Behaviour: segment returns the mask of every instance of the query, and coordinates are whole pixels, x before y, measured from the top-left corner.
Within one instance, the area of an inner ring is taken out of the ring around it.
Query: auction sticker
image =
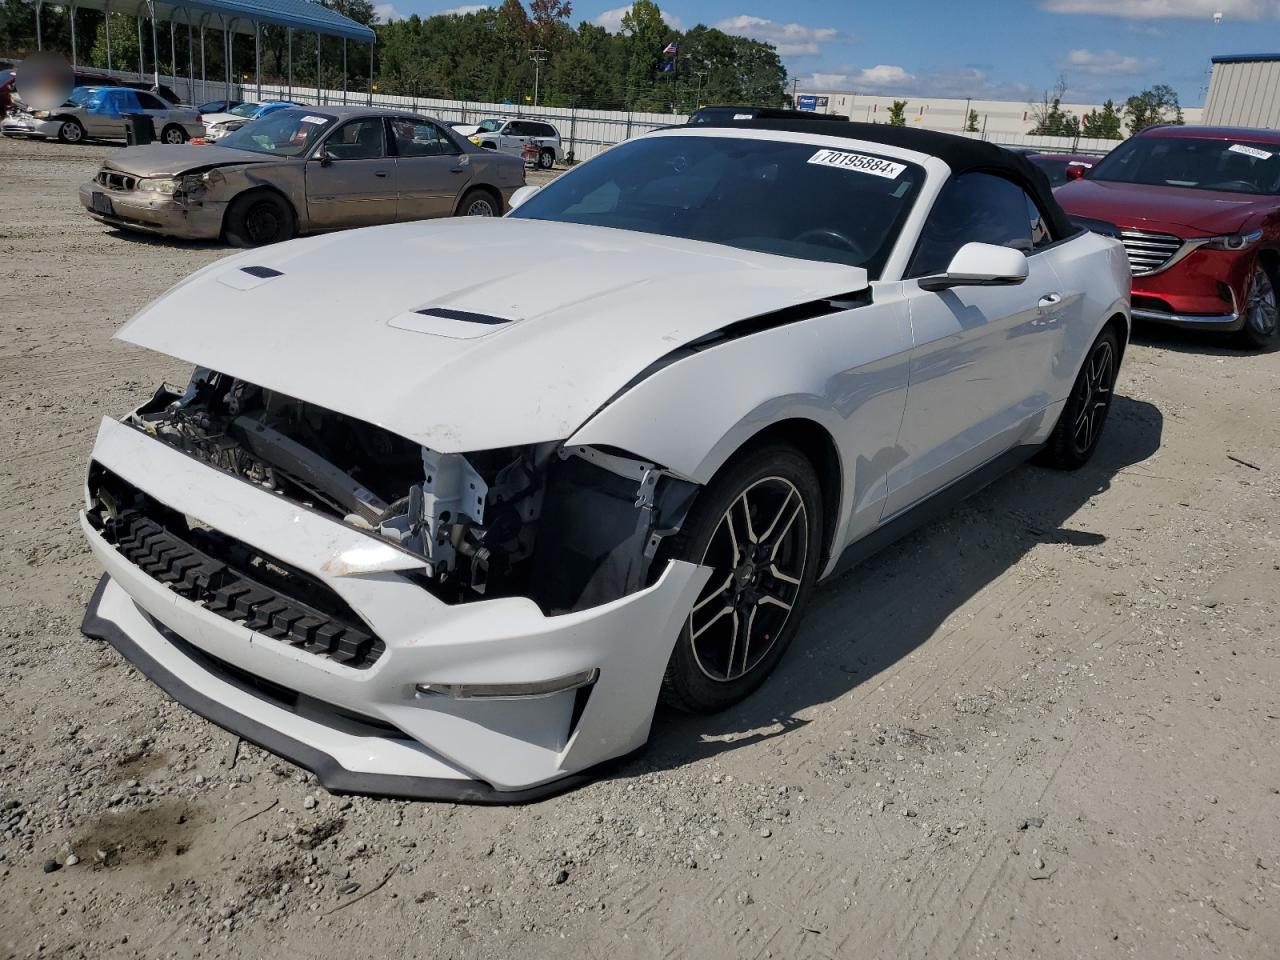
[[[301,122],[312,124],[325,124],[328,118],[310,115],[300,118]]]
[[[1241,144],[1232,144],[1228,149],[1229,151],[1245,155],[1260,160],[1266,160],[1272,157],[1273,153],[1260,149]]]
[[[808,163],[855,171],[895,180],[906,169],[906,165],[867,155],[828,149],[821,149],[809,159]]]

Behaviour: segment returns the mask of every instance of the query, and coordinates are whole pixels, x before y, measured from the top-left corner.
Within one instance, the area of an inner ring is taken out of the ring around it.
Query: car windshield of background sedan
[[[258,103],[243,103],[232,108],[227,112],[235,116],[247,118],[251,117],[261,109],[262,104]]]
[[[243,127],[220,140],[218,146],[284,157],[297,157],[308,151],[320,137],[335,121],[334,117],[297,110],[280,110]]]
[[[1276,145],[1245,141],[1147,136],[1133,138],[1116,148],[1089,173],[1087,179],[1115,182],[1192,188],[1223,192],[1264,195],[1280,195],[1280,149]]]
[[[801,259],[841,263],[865,268],[873,279],[879,275],[925,175],[919,166],[859,151],[761,139],[669,136],[636,140],[615,147],[573,173],[552,182],[514,211],[512,217],[578,223],[691,239]]]

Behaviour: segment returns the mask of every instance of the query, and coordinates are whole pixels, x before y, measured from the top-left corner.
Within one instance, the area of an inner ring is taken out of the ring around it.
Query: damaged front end
[[[461,454],[436,452],[371,424],[202,367],[182,391],[166,385],[123,422],[203,463],[395,546],[421,560],[421,569],[404,575],[449,605],[512,596],[526,597],[548,616],[604,605],[646,587],[661,573],[655,562],[663,539],[678,531],[698,487],[626,452],[550,442]],[[90,476],[91,522],[100,527],[129,508],[111,486]]]

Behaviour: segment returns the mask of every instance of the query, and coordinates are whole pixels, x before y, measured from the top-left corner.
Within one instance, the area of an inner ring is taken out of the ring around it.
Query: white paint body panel
[[[704,485],[760,430],[796,418],[815,424],[829,435],[841,470],[828,574],[842,551],[928,495],[1015,446],[1042,442],[1051,431],[1088,349],[1109,317],[1128,315],[1129,268],[1117,242],[1085,234],[1033,254],[1024,284],[931,293],[901,279],[925,217],[949,171],[941,160],[873,143],[774,131],[681,129],[654,135],[776,138],[874,153],[924,166],[928,176],[879,281],[856,269],[626,231],[516,219],[469,219],[393,225],[293,241],[219,260],[176,286],[121,329],[120,338],[373,423],[444,454],[553,441],[623,450]],[[482,780],[502,790],[547,783],[643,744],[673,642],[710,571],[672,562],[651,587],[602,606],[551,618],[518,596],[449,606],[399,575],[423,562],[359,531],[211,468],[131,428],[108,419],[100,430],[93,458],[160,501],[300,568],[338,593],[385,642],[387,651],[368,671],[355,671],[254,633],[177,595],[130,564],[85,523],[85,534],[114,581],[100,612],[158,658],[168,643],[138,609],[218,658],[324,701],[387,720],[414,737],[417,745],[348,736],[226,691],[214,675],[177,663],[187,684],[334,756],[353,771]],[[498,704],[416,697],[413,684],[544,682],[598,667],[601,677],[571,740],[567,735],[573,694]],[[860,290],[870,302],[674,353],[740,320]],[[430,306],[506,319],[472,329],[466,320],[419,315]],[[273,267],[282,276],[245,283],[242,266]]]

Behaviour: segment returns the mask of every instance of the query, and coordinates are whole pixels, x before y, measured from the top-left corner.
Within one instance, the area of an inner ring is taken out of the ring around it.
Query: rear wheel
[[[554,168],[555,158],[555,154],[553,150],[549,148],[544,148],[539,152],[538,161],[538,165],[540,169],[548,170]]]
[[[188,138],[184,129],[177,125],[169,125],[164,128],[161,135],[161,139],[164,143],[174,145],[182,144],[186,142]]]
[[[495,217],[500,215],[500,206],[492,194],[485,190],[476,188],[468,191],[464,196],[458,207],[458,216],[472,216]]]
[[[257,190],[237,197],[229,204],[224,223],[224,231],[228,242],[239,247],[254,247],[286,240],[293,236],[296,228],[293,210],[283,198],[271,191]]]
[[[1277,304],[1276,280],[1272,271],[1259,261],[1255,264],[1245,309],[1244,324],[1240,332],[1240,338],[1248,348],[1259,349],[1273,346],[1280,342],[1280,309]]]
[[[83,142],[86,136],[84,128],[79,121],[73,118],[68,118],[63,121],[59,127],[57,136],[59,141],[66,143],[78,143]]]
[[[664,558],[681,559],[713,568],[711,577],[692,607],[675,645],[663,681],[662,699],[670,705],[691,712],[708,713],[721,710],[743,699],[763,682],[785,653],[817,576],[821,553],[822,503],[819,482],[809,461],[789,446],[773,445],[751,452],[727,466],[698,497],[680,533],[664,544]]]
[[[1079,373],[1069,398],[1046,445],[1037,458],[1043,465],[1064,470],[1075,470],[1087,463],[1097,447],[1110,408],[1114,384],[1118,373],[1119,345],[1116,333],[1109,326],[1099,336],[1091,348]]]

